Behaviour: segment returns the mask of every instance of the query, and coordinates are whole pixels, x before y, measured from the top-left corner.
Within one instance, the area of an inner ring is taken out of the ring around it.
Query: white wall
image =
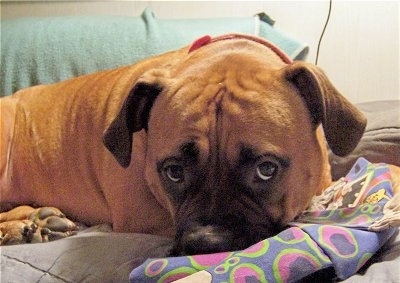
[[[340,91],[353,102],[361,102],[384,99],[400,99],[400,64],[399,47],[400,3],[396,1],[347,1],[333,0],[331,18],[321,45],[319,63]],[[308,61],[314,62],[319,38],[328,12],[329,0],[311,1],[195,1],[65,1],[3,1],[1,3],[1,15],[3,19],[27,16],[92,15],[115,15],[138,16],[146,6],[151,7],[158,18],[201,18],[224,17],[247,17],[259,12],[264,11],[277,21],[274,26],[311,46]]]
[[[343,1],[338,3],[334,3],[331,21],[324,40],[320,63],[340,89],[344,90],[349,97],[356,101],[383,99],[400,99],[400,85],[399,26],[399,2],[361,1],[353,2],[351,5]]]

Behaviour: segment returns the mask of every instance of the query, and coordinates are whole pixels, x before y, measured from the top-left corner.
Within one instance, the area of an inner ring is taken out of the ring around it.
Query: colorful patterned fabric
[[[328,268],[333,268],[338,279],[344,279],[356,273],[387,240],[393,235],[397,228],[389,228],[380,232],[369,231],[369,226],[384,217],[383,207],[393,196],[389,170],[386,164],[372,164],[360,157],[346,177],[341,179],[329,188],[320,196],[315,197],[310,208],[286,229],[277,235],[260,242],[242,251],[229,252],[205,255],[151,259],[132,271],[130,278],[130,282],[170,282],[183,278],[180,282],[295,282],[318,271]]]

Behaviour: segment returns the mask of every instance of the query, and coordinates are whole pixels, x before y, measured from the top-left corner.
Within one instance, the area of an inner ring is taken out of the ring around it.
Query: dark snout
[[[233,227],[244,227],[239,223],[246,223],[242,216],[238,215],[228,215],[216,214],[207,217],[201,213],[192,215],[193,218],[187,217],[180,222],[178,226],[178,232],[175,241],[175,245],[171,253],[175,255],[189,255],[214,253],[227,251],[238,248],[237,243],[239,233],[234,231]]]
[[[178,233],[175,240],[175,244],[171,252],[171,256],[186,255],[206,254],[230,251],[235,251],[244,249],[270,236],[276,232],[262,225],[256,225],[252,224],[247,220],[242,217],[226,217],[226,216],[217,221],[214,220],[205,222],[203,221],[187,222],[178,229]]]
[[[208,226],[199,226],[195,227],[184,233],[177,243],[172,253],[177,255],[180,254],[190,255],[201,254],[206,254],[227,251],[232,247],[234,236],[232,232],[223,229],[222,227],[216,226],[206,225]]]

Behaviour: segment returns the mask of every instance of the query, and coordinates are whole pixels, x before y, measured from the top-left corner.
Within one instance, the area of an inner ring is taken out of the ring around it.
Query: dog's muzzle
[[[216,252],[220,252],[229,250],[234,239],[233,234],[229,231],[225,230],[221,227],[217,226],[208,225],[206,226],[198,226],[185,233],[182,237],[180,241],[180,252],[188,255],[199,254],[207,254]]]
[[[204,221],[184,222],[178,229],[175,241],[175,245],[171,251],[171,256],[186,255],[206,254],[231,251],[244,249],[276,232],[263,225],[253,225],[243,216],[231,216],[218,217],[208,221]]]

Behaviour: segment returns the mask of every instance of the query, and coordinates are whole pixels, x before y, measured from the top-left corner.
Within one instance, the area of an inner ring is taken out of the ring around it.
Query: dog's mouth
[[[284,229],[279,224],[268,228],[255,225],[244,225],[241,223],[234,227],[229,228],[219,225],[215,225],[211,224],[207,225],[195,225],[183,231],[177,233],[174,245],[170,253],[170,256],[178,256],[189,255],[206,254],[222,252],[243,250],[258,242],[274,235]]]

